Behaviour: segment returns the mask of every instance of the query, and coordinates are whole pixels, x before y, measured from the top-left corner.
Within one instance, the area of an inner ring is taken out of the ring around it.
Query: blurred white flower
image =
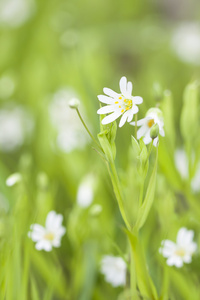
[[[164,123],[162,113],[160,109],[156,108],[152,108],[148,110],[146,114],[146,117],[138,121],[137,122],[137,126],[141,126],[139,130],[137,132],[137,139],[139,139],[144,136],[143,140],[145,144],[149,144],[152,140],[150,133],[153,126],[153,125],[157,124],[159,129],[159,133],[161,136],[165,136],[165,133],[163,127],[164,127]],[[158,142],[158,137],[156,137],[153,142],[154,146],[157,146]],[[134,126],[135,126],[135,122],[131,122],[130,124]]]
[[[79,186],[77,194],[77,203],[80,207],[85,208],[87,208],[92,203],[94,196],[95,178],[93,174],[89,174],[84,177]]]
[[[0,151],[6,152],[10,152],[15,150],[21,146],[24,142],[26,138],[31,132],[33,128],[33,121],[31,117],[25,110],[20,107],[14,107],[16,108],[8,109],[1,109],[0,112]]]
[[[169,240],[163,240],[161,244],[162,244],[161,249],[160,247],[159,252],[167,259],[166,263],[170,266],[175,266],[179,268],[183,266],[183,263],[191,263],[192,259],[192,256],[197,249],[197,245],[194,241],[193,243],[194,232],[183,227],[178,231],[176,243],[173,242]]]
[[[9,98],[13,94],[15,87],[15,83],[12,77],[7,75],[5,75],[0,78],[0,99],[5,99]]]
[[[38,250],[43,250],[48,251],[48,252],[52,250],[52,247],[60,247],[61,243],[61,239],[64,234],[65,234],[66,230],[62,225],[63,217],[61,214],[58,214],[54,211],[50,211],[47,216],[45,224],[45,227],[42,226],[38,224],[32,224],[30,228],[31,230],[32,231],[28,232],[28,236],[35,242],[36,242],[35,247]]]
[[[69,153],[76,149],[83,149],[89,141],[88,137],[85,132],[82,124],[74,110],[73,112],[69,106],[71,99],[77,98],[77,96],[73,90],[65,88],[58,91],[53,95],[53,98],[49,106],[49,112],[51,121],[53,125],[57,131],[58,135],[57,136],[57,144],[60,149],[65,152]]]
[[[183,179],[187,179],[188,177],[188,159],[186,154],[184,150],[182,149],[177,149],[175,152],[174,157],[176,169],[177,169]]]
[[[6,185],[8,186],[12,186],[21,181],[22,179],[22,177],[20,173],[14,173],[10,175],[6,180]]]
[[[35,10],[35,2],[32,0],[1,0],[0,3],[0,24],[12,27],[17,27],[23,24],[31,17]]]
[[[196,23],[183,23],[174,31],[172,39],[172,46],[174,50],[177,55],[182,61],[196,65],[200,65],[200,25]]]
[[[119,127],[122,127],[125,123],[126,121],[131,122],[134,114],[136,114],[139,110],[136,104],[140,104],[144,101],[141,97],[137,96],[132,96],[132,84],[131,82],[127,82],[127,78],[123,76],[120,80],[119,84],[121,93],[119,93],[119,94],[108,88],[104,88],[103,90],[106,95],[99,95],[98,97],[99,101],[108,105],[100,108],[97,112],[99,114],[103,114],[112,113],[102,119],[102,124],[107,124],[112,122],[122,115],[121,119],[120,120]]]
[[[105,276],[105,280],[110,283],[113,287],[124,286],[126,283],[126,274],[127,266],[125,262],[121,257],[117,257],[109,255],[106,255],[102,258],[101,263],[101,273]]]
[[[187,180],[189,176],[189,163],[188,158],[185,151],[182,149],[177,149],[175,152],[174,156],[175,166],[182,178],[182,179]],[[191,188],[194,193],[198,193],[200,190],[200,161],[197,165],[196,171],[191,181]],[[193,160],[194,160],[194,158],[190,158]]]

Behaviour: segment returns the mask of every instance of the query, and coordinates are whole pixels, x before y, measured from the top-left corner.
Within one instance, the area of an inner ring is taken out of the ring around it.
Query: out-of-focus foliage
[[[133,94],[142,96],[144,100],[139,113],[139,118],[143,118],[148,108],[158,105],[164,112],[166,137],[160,139],[158,151],[158,167],[157,182],[154,202],[145,225],[141,231],[142,241],[150,272],[161,299],[200,299],[198,288],[200,263],[198,251],[192,262],[181,269],[168,268],[158,251],[161,241],[166,238],[174,240],[180,227],[184,226],[195,231],[195,239],[200,248],[200,208],[199,204],[200,192],[199,170],[200,166],[199,109],[200,47],[200,2],[196,0],[152,1],[131,0],[123,1],[33,0],[0,0],[0,267],[0,299],[11,300],[76,300],[129,299],[123,288],[114,288],[105,281],[100,271],[100,261],[103,255],[107,254],[128,256],[128,245],[110,180],[100,156],[92,149],[93,145],[79,120],[75,110],[70,110],[68,103],[73,96],[81,100],[80,110],[86,123],[95,136],[99,133],[99,118],[96,112],[99,107],[97,96],[102,93],[103,87],[110,87],[117,91],[119,79],[124,75],[134,83]],[[134,133],[134,128],[126,123],[121,129],[117,128],[116,143],[116,159],[122,185],[128,198],[127,209],[130,218],[136,219],[138,192],[134,180],[135,174],[128,162],[131,158],[131,137]],[[67,228],[60,248],[56,248],[50,253],[37,251],[27,235],[31,224],[38,223],[43,225],[49,210],[54,210],[64,216],[63,226]],[[93,201],[88,207],[81,207],[77,202],[78,185],[89,175],[94,177]],[[22,180],[9,188],[5,183],[9,175],[17,172],[22,175]],[[185,161],[174,161],[176,149],[184,149]],[[181,164],[185,166],[186,175],[181,174]],[[127,185],[131,186],[132,190],[126,190]],[[137,161],[131,164],[137,168]]]

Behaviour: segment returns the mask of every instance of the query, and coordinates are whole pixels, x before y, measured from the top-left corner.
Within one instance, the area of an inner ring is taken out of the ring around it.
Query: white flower
[[[31,117],[25,110],[20,107],[14,107],[16,108],[8,109],[1,109],[0,112],[0,150],[4,152],[10,152],[15,150],[21,146],[24,142],[26,138],[31,132],[33,128],[33,121]]]
[[[22,177],[20,173],[14,173],[10,175],[6,180],[6,185],[8,186],[12,186],[21,181],[22,179]]]
[[[57,144],[60,149],[61,150],[67,153],[69,153],[77,149],[83,149],[90,140],[85,132],[82,124],[78,117],[76,112],[69,107],[70,101],[76,98],[76,102],[78,100],[75,91],[69,88],[65,88],[57,91],[53,96],[53,98],[49,106],[49,112],[51,121],[53,125],[57,131]]]
[[[1,0],[0,3],[0,24],[6,25],[12,27],[17,27],[25,23],[30,17],[33,13],[35,9],[35,2],[32,0]]]
[[[175,31],[172,38],[172,46],[177,55],[182,61],[196,65],[200,65],[200,25],[196,23],[191,23],[187,22],[189,23],[184,23],[179,26]]]
[[[185,151],[182,149],[178,149],[175,151],[174,158],[176,168],[181,176],[183,180],[188,180],[189,176],[189,161]],[[200,162],[198,162],[195,174],[191,180],[191,188],[194,193],[198,193],[200,190]],[[191,156],[192,163],[194,163],[194,155]]]
[[[183,266],[183,263],[191,263],[193,254],[197,249],[197,245],[194,241],[193,243],[194,232],[183,227],[178,231],[176,243],[173,242],[169,240],[163,240],[162,242],[162,246],[159,250],[160,253],[167,259],[166,263],[170,266],[175,266],[179,268]]]
[[[141,126],[137,132],[137,139],[139,139],[144,136],[143,140],[145,144],[149,144],[152,140],[150,133],[151,129],[154,124],[157,124],[159,128],[159,133],[161,136],[165,136],[165,133],[163,127],[164,127],[164,123],[161,110],[157,108],[152,108],[147,111],[146,117],[138,121],[137,122],[137,126]],[[153,142],[154,146],[157,146],[158,142],[158,137],[156,137]],[[130,123],[130,124],[135,126],[135,122]]]
[[[33,230],[29,232],[28,235],[34,242],[36,242],[35,248],[38,250],[52,251],[52,247],[60,247],[61,243],[61,239],[64,234],[65,234],[66,230],[62,225],[63,217],[61,214],[56,214],[56,212],[54,211],[50,211],[47,216],[45,224],[45,227],[42,226],[38,224],[32,224],[30,228]]]
[[[175,151],[174,158],[176,168],[179,172],[181,176],[183,179],[187,179],[188,177],[188,168],[189,168],[187,155],[186,154],[184,150],[182,149],[178,149]]]
[[[77,194],[77,202],[79,206],[83,208],[87,208],[92,203],[94,196],[94,191],[95,179],[93,174],[89,174],[85,176],[79,186]]]
[[[105,255],[101,261],[101,273],[104,274],[105,278],[106,281],[110,283],[113,287],[124,286],[126,283],[126,273],[127,267],[125,262],[121,257],[117,257],[108,255]]]
[[[127,81],[126,77],[122,77],[120,80],[119,84],[121,93],[119,93],[119,94],[108,88],[104,88],[103,90],[106,95],[99,95],[98,97],[99,101],[108,105],[101,108],[96,112],[99,114],[104,114],[111,113],[102,120],[102,124],[107,124],[112,122],[122,115],[119,125],[119,127],[122,127],[125,123],[126,121],[131,122],[132,119],[134,114],[136,114],[139,110],[136,104],[140,104],[144,101],[141,97],[137,96],[132,96],[132,83]]]

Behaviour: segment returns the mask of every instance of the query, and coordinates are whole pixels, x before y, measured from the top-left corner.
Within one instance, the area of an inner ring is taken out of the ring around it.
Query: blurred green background
[[[157,194],[157,205],[151,213],[149,230],[144,235],[144,244],[150,264],[154,265],[152,273],[159,289],[161,268],[155,267],[158,251],[165,227],[173,227],[171,238],[175,238],[177,231],[182,224],[199,230],[199,211],[196,218],[185,210],[185,205],[174,208],[177,197],[182,199],[180,193],[183,183],[173,164],[174,148],[182,147],[183,143],[179,125],[183,92],[186,84],[199,79],[200,71],[200,2],[196,0],[181,0],[91,1],[66,0],[62,1],[0,0],[0,207],[0,256],[1,264],[0,287],[0,298],[8,300],[45,299],[93,300],[104,299],[116,299],[124,289],[111,287],[99,272],[99,263],[103,254],[119,255],[118,246],[123,253],[127,253],[126,239],[122,230],[122,222],[107,171],[84,130],[75,112],[68,109],[68,101],[73,97],[79,98],[81,102],[80,110],[88,126],[95,136],[99,131],[99,119],[96,112],[99,107],[97,96],[103,93],[103,87],[109,87],[119,92],[119,80],[123,75],[133,82],[133,95],[142,96],[144,100],[139,113],[139,118],[143,118],[147,109],[155,105],[162,95],[164,90],[171,90],[173,97],[173,120],[176,137],[171,152],[170,159],[172,171],[167,168],[165,163],[168,155],[163,149],[170,144],[161,145],[159,188]],[[61,248],[55,249],[50,253],[38,252],[27,235],[30,225],[35,222],[44,225],[47,213],[53,209],[63,215],[67,233],[63,238]],[[117,166],[125,170],[128,160],[128,150],[133,132],[133,128],[127,124],[117,133]],[[84,209],[77,204],[77,191],[82,179],[88,174],[92,174],[95,181],[94,196],[93,203]],[[23,183],[8,188],[5,183],[7,177],[14,172],[20,172],[23,176]],[[195,280],[187,285],[192,289],[196,289],[199,261],[192,266]],[[172,287],[172,299],[187,299]],[[102,211],[95,212],[95,204],[101,205]],[[154,232],[153,243],[148,246]],[[157,217],[157,209],[162,218]],[[180,280],[187,280],[187,275]]]

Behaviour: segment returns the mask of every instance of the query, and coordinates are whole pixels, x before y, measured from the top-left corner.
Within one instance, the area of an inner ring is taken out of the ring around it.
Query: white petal
[[[125,123],[128,117],[129,113],[129,111],[126,111],[122,116],[120,120],[119,127],[122,127]]]
[[[45,224],[46,228],[50,229],[48,228],[52,228],[52,224],[54,224],[54,221],[56,217],[56,212],[54,211],[50,211],[47,216],[46,219],[46,220]]]
[[[108,96],[103,95],[99,95],[97,96],[100,102],[107,104],[113,104],[113,98],[108,97]]]
[[[179,246],[183,246],[187,245],[191,243],[193,239],[194,233],[192,230],[188,230],[184,227],[182,228],[178,231],[177,238],[177,243]]]
[[[159,142],[159,138],[157,137],[153,140],[153,144],[156,148],[158,146]]]
[[[133,99],[133,103],[136,104],[141,104],[143,102],[143,98],[139,96],[134,96]]]
[[[144,125],[139,128],[137,132],[137,139],[139,139],[143,136],[145,136],[146,132],[147,134],[148,129],[145,123]]]
[[[159,134],[164,137],[165,135],[164,129],[163,128],[159,128]]]
[[[150,136],[150,128],[145,135],[145,138],[144,136],[143,140],[146,145],[150,143],[152,140],[152,138]]]
[[[110,113],[116,111],[117,108],[118,110],[118,105],[114,104],[115,105],[108,105],[100,108],[97,112],[99,114],[105,114]]]
[[[35,246],[36,249],[38,250],[42,250],[42,249],[48,252],[52,250],[52,246],[50,242],[45,240],[44,240],[37,242]]]
[[[45,230],[46,229],[42,226],[38,224],[32,224],[30,227],[33,232],[40,234],[44,234]]]
[[[144,118],[137,121],[137,126],[140,126],[147,123],[147,118]],[[136,121],[129,123],[134,126],[135,126],[135,122]]]
[[[122,113],[121,110],[117,110],[119,111],[116,111],[113,113],[107,116],[102,120],[102,124],[105,125],[112,122],[118,118]]]
[[[131,112],[134,114],[136,114],[139,110],[137,106],[135,105],[133,105],[131,109]]]
[[[183,257],[183,261],[186,263],[191,263],[192,260],[191,255],[188,254]]]
[[[119,96],[119,94],[108,88],[104,88],[103,90],[105,94],[113,98],[118,98]]]
[[[175,256],[172,256],[168,258],[166,264],[167,262],[167,265],[171,266],[175,265],[177,267],[182,267],[183,263],[182,259],[180,257],[173,255]]]
[[[127,80],[125,76],[123,76],[120,80],[119,84],[120,86],[120,90],[123,95],[125,95],[127,92]]]
[[[127,84],[127,92],[131,97],[132,91],[132,84],[133,83],[129,82]]]

